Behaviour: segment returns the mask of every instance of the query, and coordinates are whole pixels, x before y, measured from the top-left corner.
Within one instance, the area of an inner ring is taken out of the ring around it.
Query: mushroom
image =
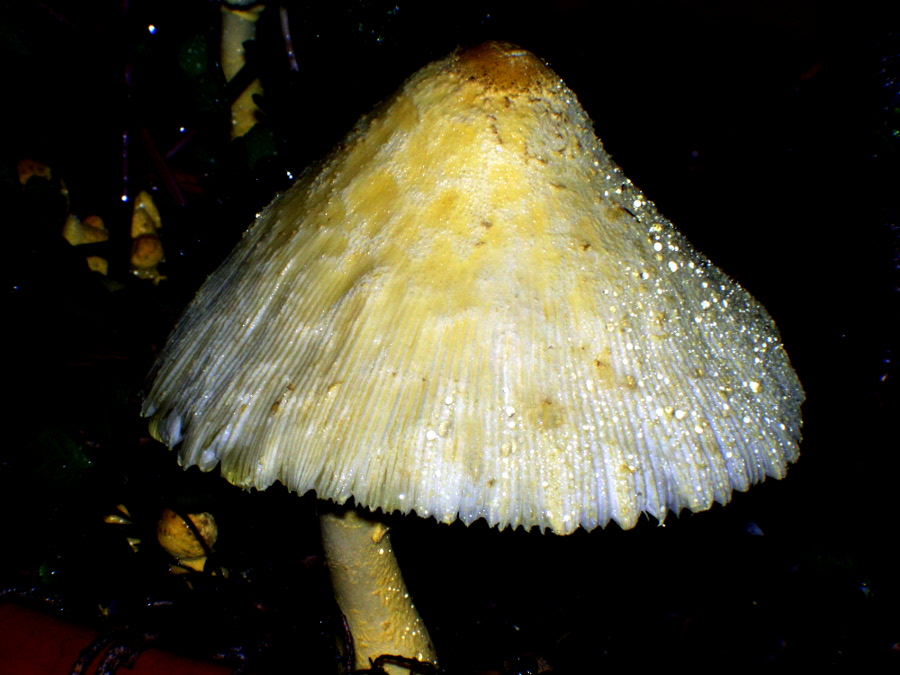
[[[357,507],[467,523],[483,517],[491,526],[547,530],[560,534],[616,523],[630,529],[644,512],[662,521],[669,512],[703,511],[769,476],[781,479],[798,455],[803,393],[772,320],[761,305],[688,243],[608,157],[575,96],[538,57],[511,44],[490,42],[430,64],[412,76],[393,97],[361,121],[329,157],[264,210],[223,265],[208,279],[181,319],[156,365],[144,409],[155,437],[180,449],[180,463],[213,469],[241,487],[263,489],[275,482],[341,506],[353,498]],[[337,593],[355,639],[358,668],[383,653],[434,660],[427,632],[407,604],[386,619],[361,616],[403,599],[402,581],[389,564],[387,591],[340,587]],[[324,507],[325,543],[335,584],[367,584],[362,575],[391,558],[384,525]],[[386,635],[361,634],[361,623],[385,629]]]

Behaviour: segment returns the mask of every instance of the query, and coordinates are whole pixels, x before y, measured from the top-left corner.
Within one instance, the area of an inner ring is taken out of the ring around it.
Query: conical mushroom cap
[[[436,518],[442,521],[486,519],[491,525],[549,528],[559,533],[605,525],[611,518],[628,529],[644,511],[662,519],[669,510],[704,510],[770,475],[780,479],[798,454],[803,393],[772,320],[759,303],[694,249],[612,163],[571,90],[533,54],[506,43],[489,43],[428,65],[354,130],[322,165],[306,174],[262,213],[224,264],[208,279],[184,315],[158,361],[145,407],[155,437],[180,449],[180,462],[209,470],[220,463],[223,476],[237,485],[263,489],[277,480],[301,494],[314,489],[320,498]]]

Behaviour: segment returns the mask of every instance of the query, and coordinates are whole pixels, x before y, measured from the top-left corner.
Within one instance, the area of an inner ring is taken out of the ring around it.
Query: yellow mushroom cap
[[[692,248],[608,157],[572,91],[532,53],[506,43],[489,43],[428,65],[355,129],[317,170],[309,171],[262,213],[224,264],[209,278],[185,313],[155,367],[145,410],[156,438],[179,449],[182,464],[220,470],[234,484],[262,489],[279,480],[293,490],[342,503],[352,497],[362,506],[467,522],[483,517],[492,525],[548,528],[562,534],[615,521],[628,529],[643,511],[662,519],[669,510],[704,510],[770,475],[780,479],[798,454],[803,393],[771,318],[757,301]]]

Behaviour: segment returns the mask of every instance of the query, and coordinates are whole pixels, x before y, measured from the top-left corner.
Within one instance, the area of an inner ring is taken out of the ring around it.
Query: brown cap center
[[[549,87],[559,78],[534,54],[516,45],[506,42],[490,41],[469,49],[459,54],[456,69],[460,76],[469,80],[477,80],[487,87],[514,93]]]

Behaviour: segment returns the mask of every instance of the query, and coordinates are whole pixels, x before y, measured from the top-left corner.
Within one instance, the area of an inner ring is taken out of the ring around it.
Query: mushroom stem
[[[341,513],[330,511],[320,514],[323,543],[337,602],[348,623],[354,643],[357,669],[370,668],[370,661],[383,654],[395,655],[435,663],[436,656],[429,634],[409,595],[392,548],[388,526],[365,516],[355,509],[349,508]],[[385,669],[392,675],[404,675],[410,671],[398,666],[389,666]]]

